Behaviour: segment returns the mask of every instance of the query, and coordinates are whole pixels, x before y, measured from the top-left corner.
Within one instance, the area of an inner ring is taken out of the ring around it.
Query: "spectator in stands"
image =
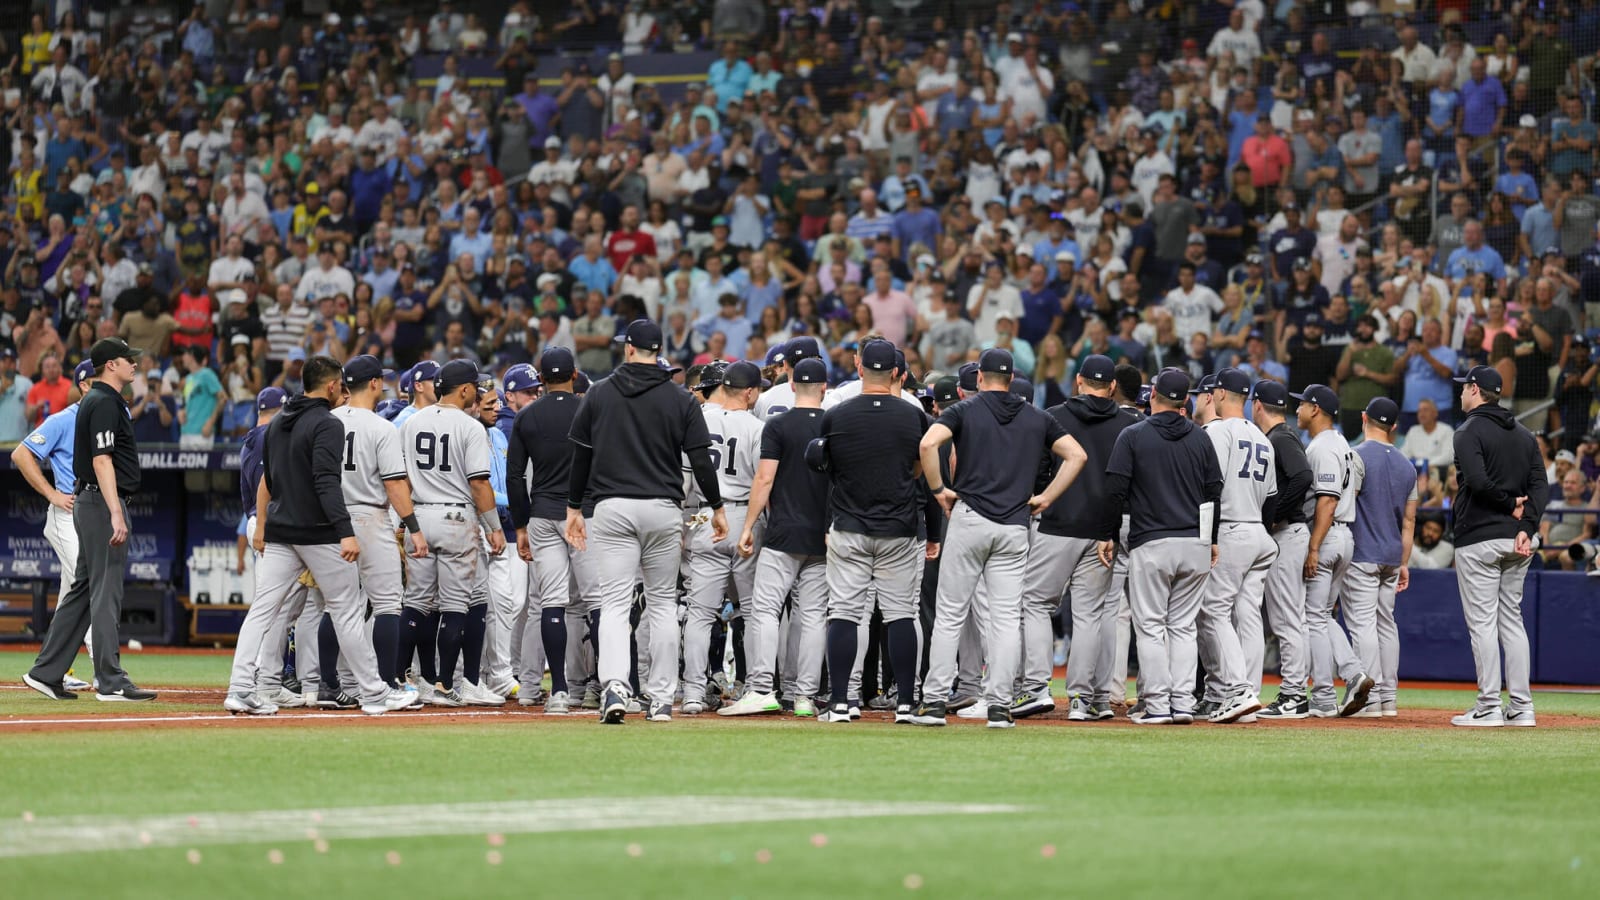
[[[178,356],[178,364],[184,367],[183,388],[183,402],[178,412],[180,431],[179,444],[186,449],[209,449],[213,444],[224,405],[224,393],[218,376],[209,364],[210,353],[208,347],[192,346]]]
[[[1438,405],[1431,399],[1421,399],[1416,410],[1416,423],[1405,432],[1402,447],[1407,456],[1416,462],[1426,462],[1432,469],[1442,471],[1454,466],[1453,430],[1451,426],[1440,421]]]
[[[1408,565],[1414,569],[1448,569],[1453,567],[1454,545],[1444,539],[1445,527],[1442,517],[1436,514],[1424,514],[1419,516],[1416,535]]]
[[[1420,337],[1413,337],[1396,360],[1396,368],[1404,372],[1401,427],[1408,429],[1418,420],[1418,408],[1423,399],[1431,400],[1443,417],[1454,401],[1452,382],[1456,372],[1457,355],[1453,349],[1442,344],[1443,328],[1438,319],[1428,318],[1422,322]]]

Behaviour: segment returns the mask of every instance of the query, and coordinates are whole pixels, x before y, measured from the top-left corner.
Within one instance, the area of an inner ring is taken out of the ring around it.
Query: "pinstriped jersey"
[[[717,473],[723,501],[747,502],[759,460],[763,423],[747,410],[732,411],[708,404],[703,409],[706,425],[711,437],[710,451]]]
[[[1206,424],[1204,428],[1216,451],[1223,477],[1223,485],[1219,513],[1223,521],[1246,522],[1261,522],[1262,508],[1267,498],[1277,493],[1275,454],[1270,441],[1254,424],[1243,418],[1218,418]]]
[[[1311,439],[1307,447],[1307,460],[1312,470],[1313,478],[1306,502],[1307,521],[1314,521],[1316,501],[1320,496],[1333,496],[1338,498],[1333,521],[1348,524],[1353,522],[1355,517],[1355,498],[1360,486],[1360,480],[1356,469],[1357,459],[1346,440],[1337,428],[1329,428]]]
[[[460,409],[440,404],[419,411],[410,417],[401,428],[402,444],[414,501],[420,503],[473,505],[469,482],[473,478],[488,478],[490,473],[489,444],[485,428],[479,420]]]
[[[341,453],[343,494],[347,505],[387,506],[388,500],[383,482],[405,477],[407,473],[404,458],[400,448],[400,437],[393,425],[372,411],[346,405],[332,412],[344,425],[344,441]]]

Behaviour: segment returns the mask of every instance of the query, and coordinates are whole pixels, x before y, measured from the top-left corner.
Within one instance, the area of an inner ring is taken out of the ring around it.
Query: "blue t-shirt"
[[[1520,218],[1520,231],[1528,240],[1531,252],[1535,254],[1542,254],[1546,248],[1560,246],[1559,232],[1554,225],[1552,212],[1542,203],[1527,208]]]
[[[1497,78],[1485,77],[1482,83],[1469,79],[1461,86],[1460,95],[1463,109],[1462,132],[1468,135],[1478,137],[1487,135],[1493,131],[1499,110],[1508,104],[1503,86]]]
[[[56,489],[64,494],[73,495],[75,486],[74,460],[75,424],[79,405],[74,403],[47,418],[23,440],[22,446],[26,447],[38,461],[48,463]]]
[[[1051,287],[1047,286],[1036,292],[1025,289],[1021,292],[1023,311],[1021,320],[1017,327],[1017,336],[1031,344],[1036,344],[1048,334],[1053,319],[1062,314],[1061,298]]]
[[[1486,273],[1495,281],[1505,278],[1506,269],[1500,254],[1491,247],[1486,244],[1475,250],[1471,250],[1465,246],[1458,247],[1449,255],[1445,268],[1446,275],[1453,279],[1459,279],[1481,272]]]
[[[1494,191],[1514,197],[1519,196],[1518,191],[1522,190],[1520,196],[1525,198],[1526,202],[1511,202],[1511,211],[1514,218],[1520,223],[1526,210],[1541,198],[1538,185],[1534,178],[1526,172],[1514,173],[1507,172],[1497,176]],[[1534,252],[1540,252],[1540,248],[1536,248]]]
[[[1578,138],[1588,140],[1591,150],[1564,149],[1556,152],[1551,163],[1551,171],[1555,174],[1565,176],[1574,171],[1588,171],[1590,167],[1590,155],[1600,132],[1594,123],[1585,121],[1564,120],[1556,123],[1552,130],[1552,140],[1561,140]]]
[[[1365,474],[1356,498],[1356,518],[1352,526],[1353,562],[1393,566],[1403,565],[1401,532],[1407,502],[1416,497],[1417,472],[1410,460],[1392,445],[1368,439],[1357,446],[1355,452],[1364,464]]]
[[[1428,362],[1419,355],[1408,359],[1404,379],[1403,412],[1415,413],[1421,399],[1432,399],[1439,409],[1449,409],[1453,403],[1453,391],[1450,377],[1441,377]],[[1435,359],[1453,372],[1456,368],[1457,358],[1455,351],[1442,345],[1429,351]]]

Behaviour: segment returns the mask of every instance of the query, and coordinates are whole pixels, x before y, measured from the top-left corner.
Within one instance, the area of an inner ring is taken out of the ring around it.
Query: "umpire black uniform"
[[[33,668],[23,677],[26,684],[53,700],[76,699],[61,684],[88,630],[93,627],[93,660],[99,701],[148,701],[157,694],[136,687],[120,665],[119,626],[128,548],[128,515],[124,498],[140,489],[141,473],[131,417],[120,392],[132,381],[141,352],[117,337],[99,340],[89,352],[97,377],[80,404],[74,432],[75,501],[73,508],[74,526],[80,539],[75,581],[60,602]]]

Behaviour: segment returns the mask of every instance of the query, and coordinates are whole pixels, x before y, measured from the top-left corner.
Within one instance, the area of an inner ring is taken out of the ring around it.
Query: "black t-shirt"
[[[776,460],[778,464],[770,495],[765,545],[779,551],[799,555],[821,555],[826,552],[825,537],[828,521],[828,477],[808,467],[803,456],[810,441],[820,435],[824,412],[820,409],[803,408],[790,410],[769,420],[763,428],[760,456],[762,460]]]
[[[828,467],[833,487],[831,499],[833,529],[879,537],[916,537],[919,533],[918,519],[923,503],[918,492],[916,471],[921,438],[931,423],[926,413],[895,395],[859,395],[825,412],[820,431],[827,440]]]
[[[967,402],[958,402],[943,412],[936,423],[952,430],[956,462],[953,489],[967,506],[996,524],[1027,526],[1030,515],[1028,500],[1032,495],[1039,458],[1058,440],[1068,434],[1058,420],[1008,392],[982,391]]]
[[[574,393],[551,391],[517,414],[508,449],[507,492],[513,527],[525,527],[530,517],[557,520],[565,519],[574,446],[569,439],[572,423],[583,401]],[[529,461],[533,467],[531,482],[525,472]]]
[[[99,486],[93,467],[93,459],[97,456],[107,455],[112,457],[119,497],[125,499],[140,489],[141,472],[133,426],[127,405],[116,391],[104,382],[96,381],[80,403],[74,434],[74,473],[78,491],[89,485]]]
[[[1268,435],[1269,441],[1273,447],[1278,491],[1276,498],[1276,524],[1294,524],[1307,522],[1303,501],[1312,478],[1308,460],[1297,430],[1285,422],[1273,428]]]
[[[1320,343],[1314,347],[1301,345],[1291,347],[1290,353],[1288,388],[1297,393],[1310,384],[1332,384],[1337,365],[1344,347]]]

